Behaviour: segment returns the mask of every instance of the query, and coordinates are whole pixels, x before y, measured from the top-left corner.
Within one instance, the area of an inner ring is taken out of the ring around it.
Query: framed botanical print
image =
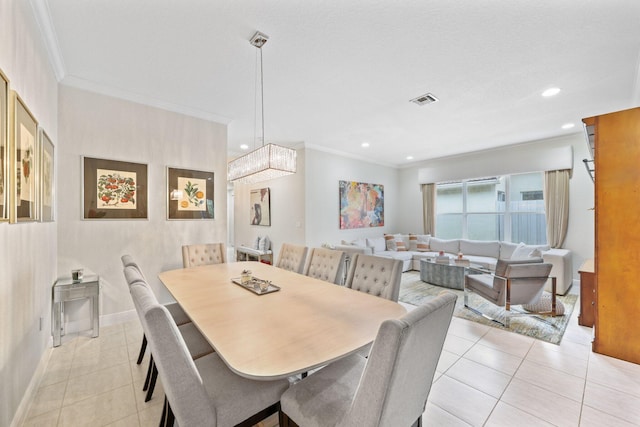
[[[83,219],[91,220],[96,219],[148,219],[148,208],[147,165],[139,163],[84,157],[82,158],[83,180]]]
[[[8,148],[9,128],[9,80],[0,69],[0,222],[9,220],[9,152]]]
[[[54,222],[54,146],[46,132],[41,129],[39,134],[40,140],[40,216],[40,221],[45,222]]]
[[[261,189],[255,189],[250,191],[250,211],[251,225],[271,226],[270,215],[270,188],[263,188]]]
[[[212,172],[167,167],[167,187],[165,196],[167,201],[167,219],[172,220],[182,219],[186,220],[207,219],[214,219],[214,173]]]
[[[12,145],[10,151],[12,156],[10,161],[12,166],[11,179],[11,207],[10,218],[11,222],[19,222],[34,221],[38,219],[38,183],[37,168],[38,162],[37,135],[38,123],[18,94],[12,91],[12,124],[10,141]]]

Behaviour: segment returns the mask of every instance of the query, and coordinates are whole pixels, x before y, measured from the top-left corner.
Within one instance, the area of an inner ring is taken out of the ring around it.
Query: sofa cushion
[[[533,250],[523,243],[522,242],[518,244],[518,245],[514,251],[509,259],[517,260],[520,259],[528,259],[529,255],[532,251]]]
[[[367,245],[373,249],[374,254],[378,252],[382,252],[386,250],[386,246],[385,239],[384,237],[379,237],[375,238],[368,238],[366,239]]]
[[[407,248],[404,241],[402,240],[396,240],[396,250],[400,252],[407,251]]]
[[[394,236],[389,234],[385,234],[384,237],[387,251],[396,251],[397,249],[396,241]]]
[[[487,241],[469,240],[461,239],[460,242],[460,246],[459,250],[465,255],[474,255],[486,257],[499,258],[500,254],[500,241]]]
[[[364,238],[361,238],[351,241],[342,240],[341,243],[343,245],[347,245],[361,247],[367,247],[366,239]]]
[[[500,259],[510,259],[513,253],[518,246],[518,244],[507,242],[502,241],[500,244]]]
[[[447,253],[456,254],[459,252],[459,248],[460,240],[456,239],[450,240],[439,239],[432,236],[429,240],[429,245],[431,250],[436,252],[443,251]]]
[[[479,265],[492,271],[495,270],[497,259],[492,257],[488,257],[475,255],[465,255],[469,262],[473,264]]]

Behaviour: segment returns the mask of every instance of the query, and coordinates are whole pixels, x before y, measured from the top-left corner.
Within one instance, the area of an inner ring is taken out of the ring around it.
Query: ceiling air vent
[[[410,102],[420,105],[425,105],[433,103],[438,101],[438,97],[437,99],[433,94],[429,93],[410,100]]]

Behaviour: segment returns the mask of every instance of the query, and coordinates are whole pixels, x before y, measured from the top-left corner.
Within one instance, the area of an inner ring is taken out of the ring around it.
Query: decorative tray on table
[[[281,289],[279,286],[273,284],[269,281],[257,278],[252,276],[249,280],[243,283],[241,277],[233,278],[230,280],[235,284],[252,292],[258,295],[261,295],[275,292]]]

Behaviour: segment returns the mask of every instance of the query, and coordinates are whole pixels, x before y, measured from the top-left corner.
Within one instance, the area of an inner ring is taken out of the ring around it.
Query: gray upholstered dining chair
[[[276,267],[302,274],[305,264],[308,248],[305,246],[301,246],[285,243],[283,243],[280,250]]]
[[[194,267],[204,265],[226,263],[226,249],[224,243],[210,243],[208,244],[201,244],[183,245],[182,250],[183,264],[184,268]]]
[[[148,337],[148,329],[143,317],[145,310],[152,305],[159,304],[154,294],[135,267],[130,266],[125,268],[125,275],[130,283],[129,287],[133,302],[141,322],[145,337]],[[207,341],[198,330],[193,323],[186,323],[178,327],[180,333],[187,344],[191,357],[196,359],[214,351]],[[143,389],[146,393],[145,402],[149,401],[152,397],[158,373],[155,364],[152,353],[150,359],[149,366]]]
[[[464,303],[465,307],[508,328],[510,324],[511,317],[515,315],[556,315],[556,278],[552,277],[551,307],[548,312],[527,313],[523,312],[514,313],[510,307],[514,305],[533,304],[540,299],[553,264],[543,263],[541,258],[531,258],[522,260],[507,260],[501,259],[497,262],[495,272],[490,274],[484,272],[472,273],[465,276],[464,297]],[[469,306],[469,293],[474,293],[500,307],[505,307],[504,314],[504,322],[490,317],[476,309]]]
[[[251,426],[279,410],[279,401],[282,394],[289,386],[288,380],[260,381],[250,380],[233,373],[215,352],[193,361],[182,337],[166,309],[160,305],[154,305],[147,309],[144,316],[149,332],[149,342],[154,355],[165,392],[166,425],[172,426],[175,420],[181,426]]]
[[[130,254],[121,255],[121,260],[124,268],[132,266],[136,270],[129,270],[129,272],[125,271],[125,277],[129,285],[136,281],[142,281],[146,283],[146,279],[140,267]],[[164,304],[171,314],[174,320],[178,326],[191,322],[191,320],[178,303],[173,302]],[[147,345],[146,335],[143,334],[142,343],[136,363],[141,364],[145,354]]]
[[[293,385],[282,395],[280,427],[288,427],[294,425],[309,427],[388,427],[420,425],[435,372],[452,316],[457,295],[444,290],[440,295],[431,299],[399,319],[386,320],[380,327],[368,359],[356,354],[337,361],[319,370]]]
[[[394,301],[398,302],[402,270],[402,261],[383,257],[360,254],[354,254],[351,259],[350,266],[345,285],[350,288]]]
[[[313,248],[310,253],[309,260],[305,269],[304,275],[340,285],[343,278],[343,272],[346,254],[342,251],[333,250],[324,248]]]

